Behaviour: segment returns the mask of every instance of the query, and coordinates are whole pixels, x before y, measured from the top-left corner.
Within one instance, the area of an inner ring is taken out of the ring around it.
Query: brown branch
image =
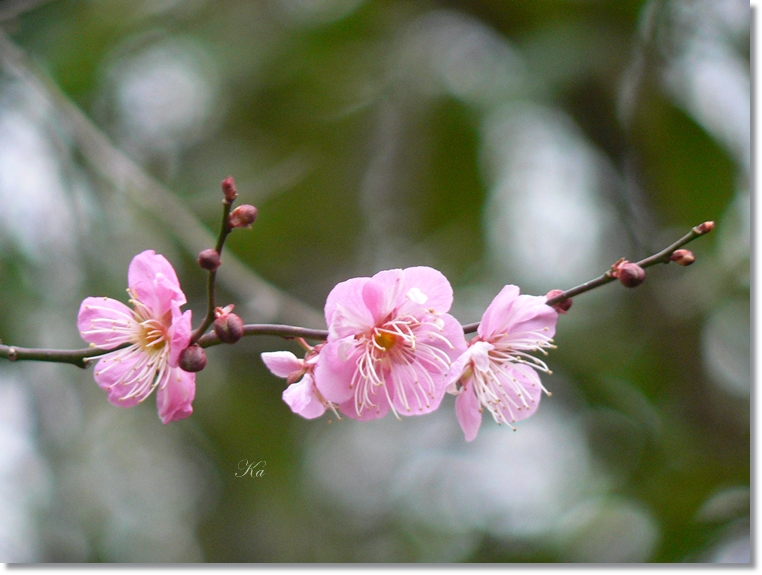
[[[193,332],[190,340],[190,344],[196,344],[215,320],[215,310],[216,306],[215,299],[216,269],[209,270],[207,286],[207,313],[201,325]],[[215,250],[220,257],[225,241],[231,230],[229,219],[232,204],[234,200],[229,200],[226,198],[223,202],[223,214],[218,238]]]
[[[104,350],[96,348],[90,348],[78,350],[57,350],[24,348],[0,345],[0,356],[12,361],[27,360],[67,363],[83,367],[87,367],[87,359],[106,354],[113,350]],[[244,336],[267,335],[289,339],[302,338],[316,340],[326,340],[329,331],[276,324],[244,324]],[[714,226],[713,222],[707,222],[695,227],[687,234],[663,250],[636,263],[643,269],[660,263],[669,263],[673,252],[697,238],[709,232]],[[609,271],[599,277],[567,290],[556,296],[547,300],[547,305],[554,305],[615,280]],[[199,337],[196,341],[202,348],[212,347],[222,343],[213,331]],[[479,326],[479,322],[463,325],[465,334],[475,332]],[[120,347],[125,347],[130,344],[126,344]]]
[[[127,346],[128,344],[123,345],[113,350],[105,350],[98,348],[88,348],[77,350],[61,350],[49,349],[27,348],[15,346],[9,346],[0,344],[0,356],[12,361],[24,360],[63,363],[71,364],[81,368],[86,368],[88,365],[88,359],[96,357]]]
[[[642,268],[650,267],[659,263],[670,263],[670,257],[674,251],[712,230],[714,226],[714,222],[705,222],[696,226],[687,234],[663,250],[636,263]],[[547,300],[547,305],[552,306],[591,290],[611,282],[616,279],[609,270],[601,276],[565,291]],[[478,330],[479,322],[463,325],[464,333],[472,333]]]

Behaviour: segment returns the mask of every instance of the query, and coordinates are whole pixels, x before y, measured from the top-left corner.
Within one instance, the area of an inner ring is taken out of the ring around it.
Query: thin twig
[[[311,329],[293,326],[274,324],[248,324],[244,326],[244,336],[265,335],[276,336],[288,339],[302,338],[316,340],[326,340],[328,336],[328,330]],[[205,348],[215,346],[222,343],[214,332],[210,332],[201,337],[197,342],[201,348]]]
[[[636,263],[642,268],[650,267],[659,263],[669,263],[673,252],[697,238],[707,233],[713,229],[713,223],[706,222],[698,226],[695,226],[690,232],[663,250]],[[547,300],[546,304],[552,306],[571,298],[611,282],[617,279],[608,271],[602,275],[561,293]],[[478,330],[479,322],[463,325],[464,333],[472,333]]]
[[[75,365],[81,368],[86,368],[88,365],[87,359],[99,356],[114,350],[105,350],[98,348],[88,348],[77,350],[60,350],[50,349],[28,348],[13,346],[9,346],[0,344],[0,357],[4,357],[10,361],[17,361],[24,360],[63,363]],[[119,347],[125,347],[130,344],[126,344]]]
[[[200,339],[215,320],[215,312],[216,306],[215,297],[216,269],[209,271],[207,286],[207,313],[202,323],[193,333],[191,337],[190,344],[196,343]],[[226,198],[223,202],[223,214],[218,238],[215,250],[220,257],[226,239],[232,229],[229,222],[229,217],[233,201],[228,201]]]
[[[10,75],[22,81],[30,88],[43,96],[56,112],[68,130],[78,150],[90,165],[117,189],[124,191],[134,203],[152,217],[156,218],[191,253],[196,254],[215,242],[215,237],[187,207],[177,195],[152,177],[113,144],[109,139],[39,66],[0,29],[0,67]],[[226,271],[220,281],[250,310],[262,316],[261,320],[276,320],[285,322],[320,325],[322,313],[264,280],[233,254],[229,253],[225,260]]]

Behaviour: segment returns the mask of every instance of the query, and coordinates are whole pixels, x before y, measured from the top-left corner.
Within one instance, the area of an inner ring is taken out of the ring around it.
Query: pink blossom
[[[305,359],[299,359],[293,353],[286,351],[261,353],[262,360],[274,375],[286,378],[289,385],[282,395],[283,400],[291,409],[295,413],[309,419],[320,417],[327,409],[331,409],[337,416],[336,407],[325,399],[317,388],[314,381],[314,369],[318,361],[319,353],[324,344],[319,345],[309,349]]]
[[[453,297],[451,285],[440,272],[428,267],[413,267],[379,272],[371,278],[366,277],[350,279],[335,286],[327,298],[325,313],[329,334],[315,369],[315,385],[326,399],[337,404],[342,412],[353,419],[368,420],[382,417],[391,409],[396,415],[418,415],[431,412],[439,406],[445,391],[445,376],[452,361],[467,348],[461,325],[448,313]]]
[[[519,295],[519,288],[509,284],[503,288],[484,313],[478,329],[478,336],[472,340],[467,350],[452,365],[447,377],[448,392],[456,394],[456,414],[467,441],[472,441],[477,435],[481,422],[483,408],[487,408],[497,422],[509,425],[532,415],[539,405],[542,390],[549,394],[542,385],[536,370],[550,373],[546,363],[526,352],[538,351],[545,354],[545,348],[551,348],[558,312],[545,304],[548,298],[541,296]]]
[[[195,373],[188,373],[178,367],[180,354],[189,345],[191,334],[191,311],[181,312],[179,307],[187,302],[173,268],[166,258],[148,249],[133,258],[128,271],[128,290],[134,310],[115,300],[104,297],[88,297],[82,302],[78,317],[78,326],[81,336],[93,347],[109,350],[127,344],[127,346],[103,355],[95,366],[94,377],[99,386],[109,392],[108,399],[112,404],[122,407],[131,407],[144,400],[158,387],[157,396],[158,413],[163,423],[186,418],[193,412],[191,404],[195,394]]]

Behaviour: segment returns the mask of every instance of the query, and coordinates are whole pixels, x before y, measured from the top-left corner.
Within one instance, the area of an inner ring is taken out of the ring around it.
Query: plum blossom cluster
[[[372,277],[353,278],[339,284],[329,293],[325,307],[328,340],[313,346],[298,338],[306,352],[302,359],[287,351],[262,353],[262,359],[272,373],[288,382],[282,397],[293,412],[312,420],[328,411],[362,421],[384,417],[390,410],[396,417],[427,414],[439,408],[446,393],[456,394],[456,414],[468,441],[476,437],[485,408],[498,423],[510,425],[534,413],[544,390],[537,372],[550,372],[544,362],[531,354],[550,348],[559,311],[545,304],[547,298],[520,295],[517,286],[506,286],[486,310],[475,338],[467,343],[462,325],[449,313],[454,294],[446,277],[428,266],[381,271]],[[156,390],[159,415],[164,423],[188,417],[192,412],[196,376],[193,361],[202,348],[191,342],[191,312],[180,309],[186,302],[175,272],[166,258],[149,250],[135,256],[128,270],[128,292],[133,309],[114,299],[87,297],[80,307],[78,326],[82,337],[94,347],[108,351],[97,362],[93,376],[112,404],[122,407],[135,406]],[[215,308],[215,332],[222,342],[232,343],[242,336],[242,323],[228,308]],[[236,337],[230,341],[231,316],[235,317]]]
[[[550,373],[545,363],[532,354],[551,347],[559,311],[546,304],[546,298],[520,295],[517,286],[506,286],[485,311],[476,337],[467,343],[462,325],[448,313],[453,301],[453,291],[447,279],[438,271],[428,267],[415,267],[380,272],[372,277],[354,278],[338,284],[328,295],[325,308],[328,336],[327,343],[309,349],[302,361],[289,352],[263,353],[263,361],[276,376],[286,377],[289,384],[282,397],[294,412],[307,418],[319,417],[329,408],[351,418],[364,421],[384,417],[390,410],[396,417],[428,414],[439,407],[446,393],[456,394],[456,414],[468,442],[476,437],[485,409],[500,424],[511,424],[531,415],[538,408],[543,388],[537,371]]]
[[[645,267],[659,263],[693,264],[695,257],[681,246],[713,229],[713,222],[702,223],[668,248],[635,264],[621,258],[603,275],[568,291],[552,290],[545,296],[522,295],[516,285],[506,285],[488,306],[479,323],[463,327],[449,312],[453,302],[453,288],[442,273],[429,267],[386,270],[369,277],[351,278],[333,287],[324,307],[327,332],[287,326],[246,326],[230,305],[218,307],[215,302],[215,279],[225,239],[236,228],[249,228],[258,216],[256,208],[247,204],[231,209],[237,195],[233,178],[223,180],[223,218],[217,246],[199,253],[198,264],[209,273],[207,313],[197,329],[191,328],[191,312],[180,310],[187,303],[175,271],[165,257],[148,250],[136,255],[128,269],[128,290],[130,307],[110,298],[89,297],[82,301],[77,322],[80,333],[93,349],[72,352],[16,348],[0,344],[0,355],[10,360],[27,359],[70,362],[82,366],[97,358],[93,376],[112,404],[127,408],[146,400],[156,389],[158,412],[163,423],[187,418],[192,412],[197,373],[208,364],[204,348],[221,343],[234,344],[247,334],[270,333],[297,340],[306,352],[301,359],[290,351],[264,352],[261,359],[274,375],[287,379],[283,399],[293,412],[311,420],[328,411],[362,421],[382,418],[391,411],[395,417],[424,415],[439,408],[446,394],[455,395],[455,414],[468,442],[477,436],[485,411],[499,424],[512,425],[536,412],[543,393],[550,395],[541,382],[540,373],[552,373],[542,358],[553,345],[558,316],[569,311],[574,296],[614,280],[631,289],[645,281]],[[323,340],[315,345],[308,344],[304,337]],[[465,333],[478,332],[469,342]]]

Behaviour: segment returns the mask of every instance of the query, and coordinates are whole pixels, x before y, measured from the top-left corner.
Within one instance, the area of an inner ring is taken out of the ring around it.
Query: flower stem
[[[216,269],[208,271],[207,292],[207,312],[203,322],[191,335],[190,345],[198,342],[215,320],[215,312],[216,304],[215,299]],[[229,217],[233,200],[229,201],[227,198],[223,200],[223,214],[218,238],[215,250],[220,257],[226,239],[232,228],[229,222]]]
[[[0,344],[0,356],[12,361],[27,360],[71,364],[85,369],[88,365],[87,359],[96,357],[115,350],[106,350],[98,348],[88,348],[77,350],[65,350],[26,348],[14,346],[9,346]],[[126,344],[120,347],[125,347],[130,344]]]
[[[672,253],[683,246],[697,238],[707,233],[713,229],[713,223],[706,222],[692,228],[690,232],[663,250],[636,263],[642,268],[650,267],[659,263],[669,263]],[[617,279],[607,271],[602,275],[561,293],[547,300],[546,304],[550,306],[560,303],[568,299],[606,284]],[[464,333],[474,333],[478,328],[479,322],[463,325]]]

